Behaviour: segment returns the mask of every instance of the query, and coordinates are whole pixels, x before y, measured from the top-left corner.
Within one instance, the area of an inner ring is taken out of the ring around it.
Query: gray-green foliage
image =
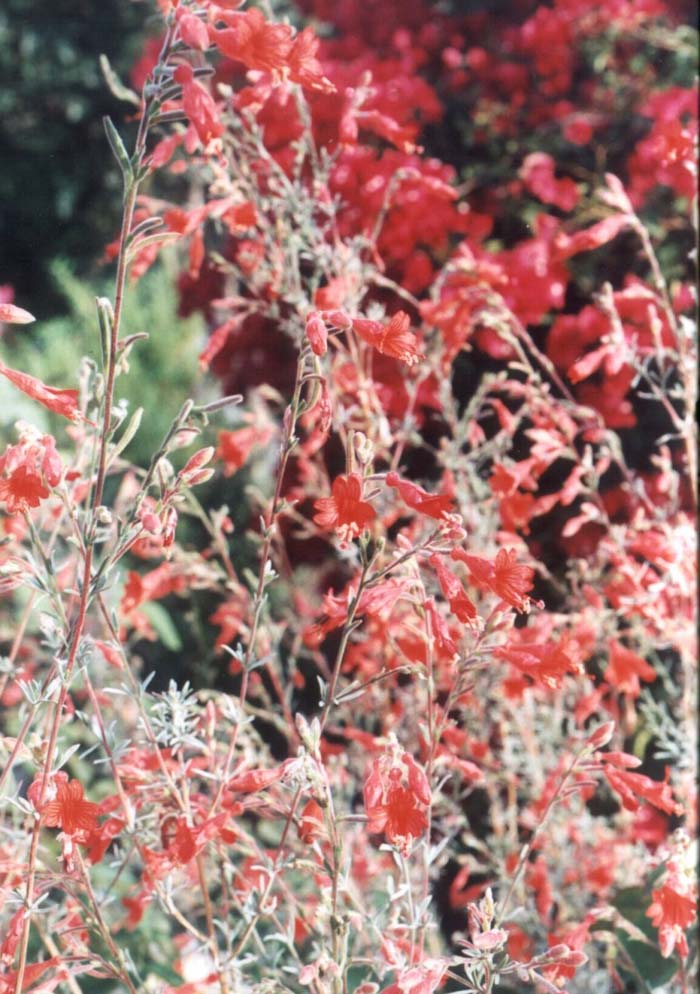
[[[204,401],[215,399],[218,389],[212,380],[204,381],[198,371],[197,356],[205,337],[201,316],[178,318],[173,277],[164,264],[154,266],[138,283],[128,285],[122,327],[123,337],[140,332],[148,332],[149,340],[137,342],[130,352],[128,373],[117,380],[116,399],[125,398],[130,412],[141,406],[145,411],[139,432],[124,455],[137,464],[146,465],[186,397],[194,396]],[[0,345],[0,355],[3,361],[56,387],[77,387],[81,356],[88,356],[101,366],[95,296],[110,296],[112,287],[107,278],[91,286],[76,278],[65,263],[55,262],[51,268],[55,283],[65,297],[69,312],[67,316],[26,326],[7,326]],[[0,442],[15,441],[12,425],[18,420],[26,420],[44,430],[53,430],[57,422],[47,411],[21,394],[14,386],[0,377]]]

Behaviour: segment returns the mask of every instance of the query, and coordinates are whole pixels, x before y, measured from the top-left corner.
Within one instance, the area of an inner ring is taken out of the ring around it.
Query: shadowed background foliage
[[[48,271],[51,259],[67,258],[80,275],[90,274],[105,245],[113,236],[120,209],[120,183],[102,127],[102,115],[110,114],[121,121],[125,109],[109,92],[99,66],[99,53],[105,53],[117,72],[125,75],[136,57],[152,16],[151,4],[122,0],[2,0],[0,7],[0,284],[12,284],[18,300],[31,301],[31,310],[40,319],[66,309],[64,298],[58,293]]]

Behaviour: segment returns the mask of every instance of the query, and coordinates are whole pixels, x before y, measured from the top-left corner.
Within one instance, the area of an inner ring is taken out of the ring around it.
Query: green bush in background
[[[146,410],[140,429],[129,448],[129,459],[146,466],[185,399],[197,391],[198,399],[213,400],[219,395],[218,384],[209,378],[197,385],[197,357],[204,340],[203,321],[199,315],[183,319],[177,316],[172,272],[162,263],[155,266],[137,283],[129,287],[125,300],[123,325],[125,336],[147,331],[149,339],[135,344],[129,356],[129,375],[117,380],[116,397],[126,399],[130,413],[140,406]],[[77,387],[82,355],[98,360],[100,347],[95,304],[95,295],[111,296],[113,288],[106,274],[88,285],[76,276],[65,262],[55,261],[51,267],[52,285],[62,294],[67,315],[27,326],[7,326],[0,345],[4,362],[57,387]],[[47,411],[24,396],[6,380],[0,378],[0,443],[14,441],[13,423],[22,418],[44,430],[52,430],[56,423]]]

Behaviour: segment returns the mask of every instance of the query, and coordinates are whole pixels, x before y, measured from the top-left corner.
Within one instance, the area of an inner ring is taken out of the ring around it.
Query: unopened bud
[[[327,350],[327,331],[325,323],[316,312],[312,312],[307,319],[306,324],[306,334],[314,354],[318,356],[323,356]]]
[[[608,744],[611,740],[614,734],[616,726],[614,721],[609,721],[598,727],[589,737],[586,744],[590,749],[597,750]]]
[[[160,534],[161,528],[161,524],[160,520],[156,514],[150,511],[145,511],[140,518],[144,530],[154,535]]]
[[[325,312],[324,315],[325,320],[331,325],[342,330],[349,330],[352,326],[352,320],[343,310],[333,310],[335,311]]]
[[[98,523],[102,525],[109,525],[112,523],[113,519],[110,509],[105,506],[99,506],[96,510],[95,516]]]
[[[207,446],[194,454],[188,461],[180,474],[181,479],[187,484],[192,485],[196,482],[203,482],[198,471],[210,461],[214,455],[215,449],[213,446]],[[212,471],[208,471],[210,476]]]

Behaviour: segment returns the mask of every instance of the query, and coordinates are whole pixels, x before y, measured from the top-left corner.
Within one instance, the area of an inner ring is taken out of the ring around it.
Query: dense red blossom
[[[684,755],[694,704],[689,678],[695,664],[692,273],[687,259],[695,182],[696,102],[681,0],[612,0],[600,9],[583,0],[514,0],[510,5],[392,0],[297,0],[290,10],[235,0],[156,0],[166,24],[132,75],[139,138],[121,160],[127,194],[123,228],[106,253],[138,280],[171,242],[181,317],[200,311],[207,336],[199,350],[199,380],[153,461],[133,466],[120,378],[142,345],[117,271],[118,362],[83,366],[80,398],[0,364],[0,374],[31,398],[76,422],[60,442],[25,424],[0,459],[0,622],[6,635],[0,697],[8,711],[7,778],[34,764],[34,827],[18,801],[0,849],[0,891],[21,888],[23,908],[1,911],[0,989],[65,987],[62,970],[103,974],[93,948],[99,932],[135,957],[113,963],[115,981],[166,975],[165,993],[248,987],[253,974],[325,991],[350,985],[365,994],[434,994],[448,982],[563,991],[590,955],[593,986],[630,987],[650,946],[595,942],[614,907],[616,932],[630,936],[624,915],[646,912],[670,973],[691,954],[696,897],[688,859],[696,809],[691,757]],[[31,316],[0,286],[0,318],[8,354]],[[245,405],[240,420],[210,394],[214,376]],[[101,425],[113,372],[118,374],[108,438]],[[83,741],[98,755],[85,799]],[[123,835],[115,874],[95,868]],[[654,755],[680,757],[661,781]],[[439,918],[440,889],[456,917]]]
[[[604,773],[611,787],[620,795],[624,807],[631,811],[637,811],[643,800],[668,814],[681,814],[684,807],[674,800],[672,788],[668,781],[669,769],[666,769],[666,776],[663,782],[656,781],[642,774],[634,773],[606,764],[604,768]]]

